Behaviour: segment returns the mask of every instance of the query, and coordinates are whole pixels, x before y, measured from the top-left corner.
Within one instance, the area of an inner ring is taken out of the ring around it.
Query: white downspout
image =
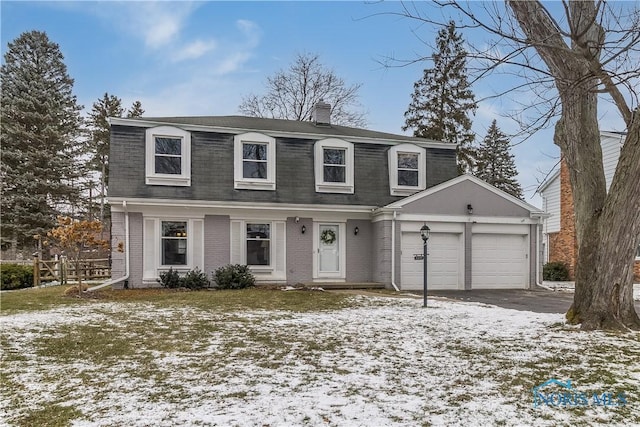
[[[539,216],[536,231],[536,277],[535,281],[537,286],[544,287],[543,283],[540,279],[540,264],[541,259],[540,254],[540,242],[542,233],[540,228],[542,225],[543,218]]]
[[[393,213],[392,223],[391,250],[391,284],[396,291],[400,291],[400,290],[395,282],[395,237],[396,219],[397,211],[394,210]]]
[[[122,201],[125,215],[125,275],[119,278],[115,279],[111,279],[101,284],[87,289],[86,292],[97,290],[123,281],[128,280],[130,272],[129,271],[129,256],[130,250],[129,227],[129,213],[128,213],[126,201]]]

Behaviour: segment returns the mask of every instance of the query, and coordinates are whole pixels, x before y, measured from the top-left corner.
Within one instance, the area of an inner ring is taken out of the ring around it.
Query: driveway
[[[494,305],[505,308],[526,311],[531,311],[539,313],[566,313],[570,306],[573,300],[573,292],[553,291],[542,288],[537,288],[532,290],[480,290],[458,291],[428,291],[428,295],[448,298],[463,301],[468,301],[484,303]],[[635,302],[636,311],[640,314],[640,301]]]

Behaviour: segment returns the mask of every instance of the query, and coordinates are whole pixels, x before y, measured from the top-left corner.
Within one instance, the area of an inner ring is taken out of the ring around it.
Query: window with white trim
[[[169,126],[162,126],[147,129],[145,135],[145,168],[146,184],[151,185],[184,186],[190,186],[190,148],[191,142],[190,133],[181,129]]]
[[[252,132],[234,136],[234,188],[239,189],[268,190],[276,190],[276,140],[266,135]]]
[[[161,265],[166,266],[187,266],[187,221],[161,221]]]
[[[390,194],[397,196],[408,196],[426,188],[426,150],[413,144],[402,144],[394,146],[389,149],[388,156]]]
[[[250,266],[271,266],[271,223],[246,223],[246,264]]]
[[[335,193],[354,193],[354,148],[352,143],[342,140],[333,138],[329,138],[315,142],[315,172],[316,192]]]

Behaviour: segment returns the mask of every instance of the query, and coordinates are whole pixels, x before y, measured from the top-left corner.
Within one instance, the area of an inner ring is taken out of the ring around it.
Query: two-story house
[[[425,139],[332,125],[327,104],[318,104],[313,121],[306,122],[233,116],[213,117],[111,118],[109,201],[112,209],[113,285],[133,287],[155,286],[160,273],[171,268],[183,271],[197,267],[209,274],[217,268],[230,263],[248,264],[260,283],[381,283],[397,289],[422,289],[423,244],[418,230],[426,223],[430,228],[428,267],[430,289],[461,289],[498,287],[527,288],[536,282],[540,268],[538,233],[541,229],[541,211],[469,175],[457,176],[454,145]]]
[[[568,267],[572,279],[577,258],[577,241],[575,227],[575,218],[572,193],[568,169],[566,163],[562,161],[559,166],[540,186],[538,190],[543,199],[543,209],[548,215],[543,224],[543,234],[544,258],[545,262],[564,262]],[[603,163],[607,192],[611,184],[616,169],[621,149],[625,139],[625,133],[601,131],[601,142]],[[640,280],[640,247],[639,245],[634,268],[636,280]]]

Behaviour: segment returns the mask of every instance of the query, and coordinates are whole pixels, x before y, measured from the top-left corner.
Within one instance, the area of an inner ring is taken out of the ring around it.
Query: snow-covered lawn
[[[128,426],[217,425],[260,426],[325,425],[337,426],[492,425],[636,425],[640,423],[640,334],[584,333],[563,325],[562,314],[539,314],[476,304],[433,299],[426,310],[417,299],[354,296],[352,307],[339,310],[300,313],[262,310],[225,312],[188,307],[159,308],[151,304],[104,302],[37,312],[1,316],[3,358],[0,425],[28,425],[53,413],[71,420],[73,425]],[[626,406],[534,407],[532,388],[551,378],[571,382],[577,392],[626,394]]]

